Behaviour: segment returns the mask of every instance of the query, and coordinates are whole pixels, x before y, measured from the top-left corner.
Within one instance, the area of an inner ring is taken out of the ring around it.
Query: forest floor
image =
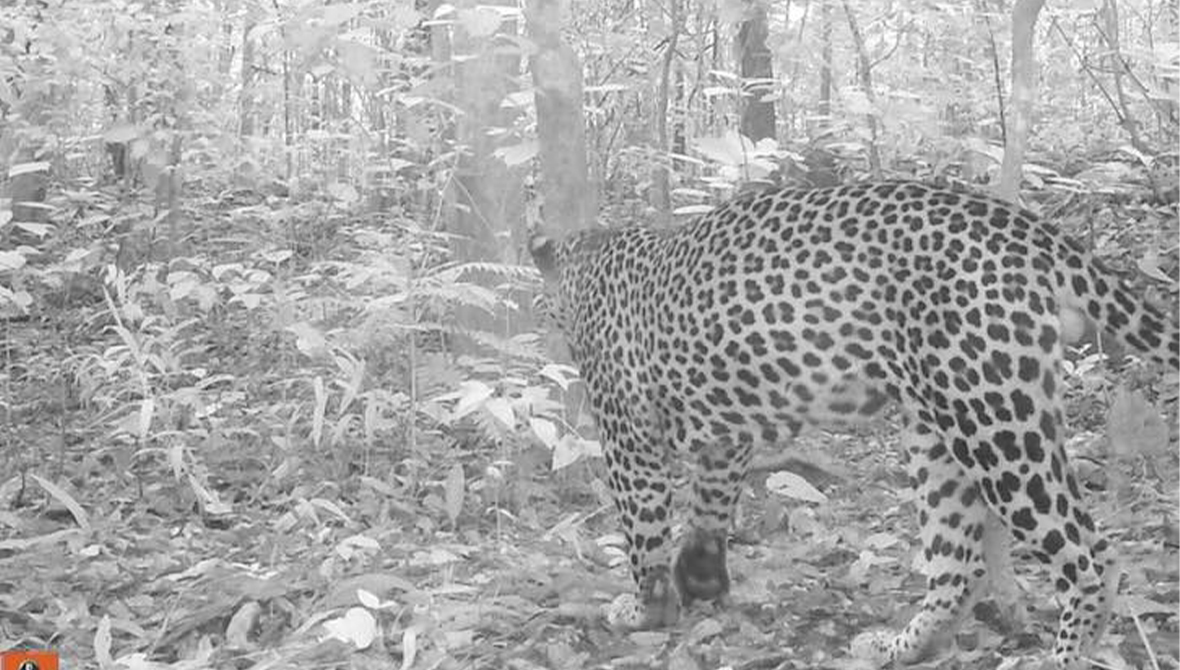
[[[578,669],[582,668],[763,669],[866,667],[848,656],[849,640],[864,629],[904,624],[922,596],[922,581],[911,568],[916,551],[915,521],[891,431],[851,436],[818,435],[803,441],[795,452],[817,468],[804,473],[829,499],[821,505],[802,503],[767,491],[755,476],[731,549],[732,604],[723,610],[694,608],[673,629],[630,633],[613,632],[604,623],[603,606],[632,587],[624,568],[616,518],[603,493],[597,465],[580,464],[548,473],[547,456],[539,448],[515,454],[510,467],[492,453],[454,453],[449,464],[429,466],[413,492],[398,484],[405,479],[361,475],[332,481],[306,466],[293,487],[246,452],[205,461],[227,507],[215,514],[194,502],[190,481],[160,468],[131,477],[124,458],[105,448],[82,452],[79,444],[57,454],[52,468],[35,467],[10,479],[0,491],[8,505],[0,514],[0,648],[37,647],[59,650],[66,668],[395,668]],[[1140,461],[1120,472],[1084,457],[1102,438],[1081,432],[1071,443],[1099,516],[1116,539],[1125,574],[1118,615],[1098,655],[1105,668],[1175,668],[1179,665],[1176,463],[1173,455],[1157,471]],[[983,605],[946,652],[921,667],[963,669],[1038,667],[1051,643],[1057,611],[1045,569],[1019,551],[1016,562],[1025,613],[1016,631]],[[49,439],[43,424],[25,426],[16,439]],[[512,477],[484,477],[491,467],[511,469]]]

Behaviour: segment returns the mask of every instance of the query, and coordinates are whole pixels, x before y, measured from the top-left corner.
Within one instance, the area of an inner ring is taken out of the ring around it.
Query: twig
[[[1132,616],[1137,631],[1151,662],[1151,667],[1155,670],[1161,670],[1159,662],[1157,657],[1153,650],[1138,613],[1133,613]]]
[[[987,27],[990,54],[991,56],[994,82],[997,98],[1002,142],[1006,147],[1007,139],[1007,125],[1005,99],[999,61],[998,49],[988,12],[984,11],[982,16]]]

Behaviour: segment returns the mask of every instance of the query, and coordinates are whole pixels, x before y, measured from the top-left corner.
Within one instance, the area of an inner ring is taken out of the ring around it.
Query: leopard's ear
[[[529,251],[538,270],[546,277],[550,277],[556,274],[558,268],[556,243],[550,238],[541,233],[538,228],[532,228],[530,232],[528,243]]]

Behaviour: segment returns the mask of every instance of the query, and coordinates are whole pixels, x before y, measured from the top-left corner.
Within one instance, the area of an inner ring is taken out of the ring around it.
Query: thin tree
[[[997,191],[1000,196],[1013,201],[1017,200],[1022,177],[1023,158],[1029,132],[1036,90],[1035,80],[1036,64],[1034,47],[1035,25],[1045,0],[1017,0],[1012,11],[1012,62],[1011,102],[1007,118],[1008,124],[1005,135],[1005,148]]]
[[[740,126],[742,135],[756,142],[763,139],[776,137],[776,115],[774,102],[769,98],[774,86],[773,55],[767,45],[768,30],[766,6],[761,2],[756,0],[749,5],[746,18],[742,22],[736,36],[736,52],[742,79],[743,106]]]
[[[669,0],[669,33],[665,43],[658,86],[656,109],[653,111],[657,150],[657,160],[653,172],[652,203],[663,226],[671,223],[670,159],[667,155],[670,145],[668,126],[668,118],[673,85],[672,78],[682,24],[682,0]]]
[[[595,202],[588,178],[582,96],[582,70],[578,55],[561,36],[563,17],[569,13],[569,0],[530,0],[527,6],[526,21],[530,36],[537,48],[530,58],[529,63],[535,87],[534,95],[537,117],[538,152],[541,173],[540,192],[549,224],[559,224],[568,230],[579,230],[590,224],[594,216]]]
[[[452,186],[457,205],[449,231],[457,234],[455,251],[458,258],[469,260],[507,260],[499,236],[510,228],[508,222],[519,221],[523,213],[523,201],[520,175],[493,154],[501,140],[488,130],[510,128],[517,112],[502,105],[503,99],[519,85],[520,58],[515,51],[497,48],[497,39],[504,35],[515,35],[517,27],[514,21],[505,18],[491,34],[484,33],[483,19],[475,12],[491,11],[477,8],[475,2],[465,2],[460,7],[460,19],[456,24],[454,43],[455,56],[462,56],[456,64],[455,99],[463,113],[459,118],[458,139],[467,150],[462,153]]]
[[[858,73],[859,83],[868,103],[870,108],[865,115],[870,134],[868,153],[870,172],[874,178],[880,178],[882,174],[882,169],[877,141],[879,133],[875,105],[875,95],[873,87],[871,71],[872,67],[860,28],[848,0],[843,0],[843,7],[856,50],[858,59]]]
[[[812,136],[820,136],[831,125],[833,78],[832,61],[833,57],[832,38],[832,19],[831,4],[826,0],[821,0],[821,56],[818,112],[820,126],[812,130]]]

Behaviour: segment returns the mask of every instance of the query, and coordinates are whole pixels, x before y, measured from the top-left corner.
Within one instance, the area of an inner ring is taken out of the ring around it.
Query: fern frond
[[[504,338],[486,331],[453,329],[452,334],[467,338],[501,355],[541,362],[547,361],[548,358],[542,348],[540,339],[536,335],[531,333],[520,335],[510,338]]]
[[[445,281],[457,282],[468,273],[482,273],[517,281],[535,284],[539,284],[540,276],[537,269],[522,265],[474,261],[472,262],[452,263],[439,266],[426,274]]]
[[[421,285],[415,288],[415,297],[420,300],[437,300],[450,307],[457,306],[475,307],[490,312],[494,312],[497,306],[502,305],[504,301],[496,292],[478,285],[465,283],[452,283],[436,285]]]

